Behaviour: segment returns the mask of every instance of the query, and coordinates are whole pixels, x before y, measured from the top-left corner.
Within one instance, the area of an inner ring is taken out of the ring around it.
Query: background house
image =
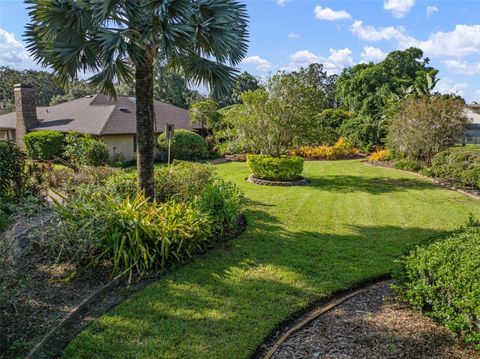
[[[107,146],[111,157],[123,156],[125,160],[136,159],[136,102],[134,97],[119,96],[117,100],[113,100],[102,94],[98,94],[47,107],[35,107],[35,92],[32,86],[24,84],[16,84],[14,89],[16,112],[0,115],[0,139],[8,139],[16,142],[19,146],[23,146],[23,137],[28,131],[45,130],[53,130],[63,132],[74,131],[90,134],[103,140]],[[202,127],[190,124],[188,111],[159,101],[154,101],[155,121],[155,130],[158,135],[163,132],[167,123],[173,123],[176,129],[185,129],[200,132]]]
[[[466,114],[472,121],[472,123],[464,134],[463,141],[464,144],[480,144],[480,104],[470,104],[465,107]]]

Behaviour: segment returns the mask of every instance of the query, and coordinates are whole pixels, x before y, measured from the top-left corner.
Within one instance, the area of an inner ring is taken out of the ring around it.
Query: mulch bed
[[[396,301],[390,287],[391,281],[385,281],[371,286],[363,293],[349,299],[311,322],[288,338],[275,353],[271,358],[280,359],[317,358],[331,359],[348,358],[382,359],[387,358],[450,358],[467,359],[480,358],[480,353],[451,335],[446,328],[420,313]]]
[[[257,178],[252,175],[250,175],[247,179],[248,182],[260,185],[271,186],[282,186],[286,187],[291,186],[301,186],[306,185],[310,183],[310,182],[311,181],[304,177],[301,177],[296,180],[290,181],[277,181],[262,179]]]

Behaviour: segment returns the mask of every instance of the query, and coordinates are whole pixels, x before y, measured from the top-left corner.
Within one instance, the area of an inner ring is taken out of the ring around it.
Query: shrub
[[[108,179],[122,174],[122,170],[109,167],[103,167],[83,166],[81,171],[75,172],[71,168],[60,165],[52,165],[46,172],[45,179],[45,183],[51,188],[67,192],[74,191],[78,186],[88,184],[98,184],[103,185]]]
[[[0,140],[0,197],[13,197],[18,196],[22,185],[23,172],[25,163],[23,154],[15,144],[9,141]]]
[[[64,150],[64,135],[57,131],[50,131],[43,130],[39,131],[36,131],[26,134],[23,139],[25,146],[25,150],[28,156],[33,159],[46,161],[50,160],[54,160],[62,157]]]
[[[247,163],[254,177],[262,179],[277,181],[290,181],[298,179],[302,175],[304,159],[298,156],[290,156],[272,157],[264,155],[251,155],[247,155]]]
[[[109,259],[113,264],[113,273],[128,271],[142,275],[155,268],[161,267],[167,264],[184,260],[214,244],[219,238],[231,235],[236,228],[236,221],[240,208],[242,196],[238,187],[215,177],[212,165],[195,164],[184,162],[176,162],[173,166],[156,170],[155,175],[158,184],[157,197],[153,202],[148,202],[136,189],[136,177],[134,173],[126,173],[108,178],[104,185],[93,184],[78,186],[63,203],[57,203],[56,208],[61,220],[47,244],[56,256],[62,256],[81,265],[94,264],[103,259]]]
[[[448,236],[444,239],[425,247],[419,247],[401,261],[401,267],[396,276],[397,281],[396,290],[405,301],[411,304],[414,308],[423,310],[429,315],[442,322],[452,331],[465,337],[469,341],[477,344],[480,350],[480,226],[478,222],[471,221],[466,227]]]
[[[456,185],[480,189],[480,150],[478,149],[467,147],[458,147],[456,148],[451,148],[439,153],[433,157],[431,166],[427,172],[431,176],[445,179]]]
[[[99,140],[88,134],[82,134],[75,132],[69,132],[65,137],[65,143],[64,156],[71,166],[76,169],[82,166],[88,165],[93,166],[100,166],[105,165],[108,161],[109,156],[107,146],[103,141]]]
[[[407,99],[401,104],[400,108],[392,120],[388,133],[388,142],[395,156],[417,161],[421,161],[429,164],[434,156],[454,143],[467,127],[469,121],[464,114],[464,101],[460,99],[456,98],[437,95],[426,95],[419,98],[411,98]]]
[[[395,168],[407,171],[415,172],[419,172],[423,170],[425,168],[418,162],[413,160],[405,159],[398,159],[400,160],[395,160],[394,165]]]
[[[208,143],[203,137],[191,131],[179,129],[180,130],[175,130],[175,134],[171,144],[171,153],[172,159],[187,160],[195,160],[205,158],[208,154]],[[168,142],[165,133],[162,133],[157,139],[159,150],[166,156],[168,149]]]
[[[68,234],[67,239],[57,245],[62,247],[61,253],[69,259],[75,258],[79,263],[96,262],[105,259],[111,260],[113,265],[112,274],[127,272],[141,276],[158,267],[187,258],[203,249],[210,243],[212,229],[207,214],[201,212],[190,203],[185,203],[172,201],[162,204],[147,201],[141,193],[131,198],[117,199],[101,191],[82,194],[66,199],[63,204],[57,204],[56,209]]]
[[[339,129],[339,134],[349,141],[353,146],[367,153],[371,151],[375,146],[383,144],[383,141],[386,135],[386,122],[383,120],[375,120],[374,118],[367,116],[358,116],[349,119],[343,122]]]
[[[379,162],[388,161],[392,159],[392,157],[390,151],[387,149],[380,149],[370,154],[370,155],[368,158],[369,161],[375,162]]]
[[[339,109],[327,109],[314,117],[314,124],[309,135],[309,142],[314,145],[322,145],[329,146],[334,145],[340,136],[339,129],[341,125],[352,117],[352,113]]]
[[[352,147],[349,142],[345,141],[342,137],[332,146],[319,146],[315,147],[303,146],[296,150],[291,152],[293,155],[297,155],[309,160],[333,160],[345,158],[349,158],[357,156],[359,152],[356,148]]]

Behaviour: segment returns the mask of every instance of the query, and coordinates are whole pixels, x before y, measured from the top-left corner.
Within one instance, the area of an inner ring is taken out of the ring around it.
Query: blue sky
[[[431,61],[432,65],[440,70],[438,89],[442,92],[453,92],[463,96],[470,102],[474,100],[480,102],[480,0],[461,1],[455,0],[359,0],[353,1],[329,0],[256,0],[246,1],[250,16],[250,47],[247,57],[240,67],[258,76],[265,76],[280,69],[295,69],[313,62],[322,62],[330,73],[338,73],[345,67],[362,62],[379,61],[390,51],[415,46],[422,48]],[[0,0],[0,64],[21,69],[35,67],[22,43],[22,34],[29,17],[23,3],[16,0]]]

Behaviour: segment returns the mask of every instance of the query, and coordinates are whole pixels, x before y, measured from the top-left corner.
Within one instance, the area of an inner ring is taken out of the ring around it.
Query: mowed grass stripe
[[[275,326],[297,311],[337,290],[346,288],[356,283],[388,273],[395,267],[394,259],[413,246],[465,223],[470,212],[480,218],[480,202],[454,192],[436,187],[425,181],[398,170],[367,167],[358,161],[306,162],[305,175],[312,178],[311,186],[278,188],[255,185],[245,182],[249,170],[243,162],[218,165],[218,171],[222,176],[239,184],[245,192],[247,200],[245,210],[248,220],[248,228],[241,236],[187,264],[171,270],[169,274],[142,291],[135,294],[99,319],[72,342],[65,353],[66,358],[248,358]]]

